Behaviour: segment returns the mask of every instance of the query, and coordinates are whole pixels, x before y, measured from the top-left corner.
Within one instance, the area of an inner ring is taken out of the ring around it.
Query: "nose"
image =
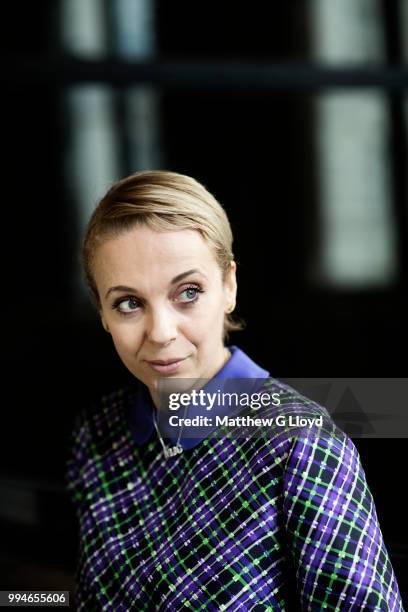
[[[171,313],[169,308],[165,306],[159,306],[153,310],[153,307],[147,315],[146,334],[149,341],[156,344],[168,344],[169,342],[177,337],[177,324],[174,313]]]

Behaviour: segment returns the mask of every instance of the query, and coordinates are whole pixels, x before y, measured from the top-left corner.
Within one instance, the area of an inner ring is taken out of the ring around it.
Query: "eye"
[[[136,311],[140,305],[138,300],[134,296],[124,298],[120,298],[113,303],[112,308],[120,313],[125,315],[130,313]],[[123,304],[128,304],[128,307],[122,307]]]
[[[183,302],[187,304],[195,302],[199,299],[198,293],[203,293],[203,291],[199,286],[193,285],[189,285],[191,286],[186,287],[180,294],[181,297],[184,293],[188,299],[184,300],[180,300]]]

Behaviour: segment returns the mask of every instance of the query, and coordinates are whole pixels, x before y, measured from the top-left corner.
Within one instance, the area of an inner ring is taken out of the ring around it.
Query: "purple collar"
[[[143,444],[148,441],[155,430],[152,415],[155,408],[151,398],[149,390],[145,384],[137,380],[135,401],[130,405],[129,416],[129,425],[134,441],[139,445]],[[236,378],[243,379],[265,379],[271,376],[269,372],[258,365],[243,351],[235,345],[226,347],[231,351],[231,357],[226,363],[214,376],[211,380]],[[184,449],[188,449],[197,445],[204,438],[182,438],[180,442]],[[218,407],[217,414],[222,415],[227,415],[232,413],[232,409],[227,407]],[[175,441],[170,435],[166,440]]]

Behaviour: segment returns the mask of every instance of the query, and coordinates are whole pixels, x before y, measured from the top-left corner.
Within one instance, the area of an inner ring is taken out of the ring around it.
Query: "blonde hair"
[[[93,259],[97,248],[106,239],[118,236],[139,224],[143,224],[156,231],[164,231],[184,229],[198,230],[212,251],[219,266],[224,280],[234,258],[232,250],[233,237],[228,218],[223,208],[215,198],[201,183],[189,176],[165,170],[151,170],[138,172],[114,183],[101,200],[92,214],[87,226],[81,248],[81,256],[85,279],[94,305],[100,312],[101,304],[93,273]],[[242,330],[246,323],[241,319],[234,319],[231,315],[226,313],[224,318],[223,341],[229,338],[229,332]]]

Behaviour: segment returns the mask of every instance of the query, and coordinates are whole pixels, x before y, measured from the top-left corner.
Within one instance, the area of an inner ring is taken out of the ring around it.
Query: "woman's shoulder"
[[[92,401],[78,412],[74,420],[69,439],[65,470],[65,478],[67,489],[75,506],[79,511],[80,505],[93,486],[95,478],[95,466],[100,474],[109,469],[112,453],[123,443],[127,440],[126,422],[125,418],[126,408],[132,390],[131,386],[122,386],[101,395],[99,399]]]
[[[271,432],[271,440],[275,440],[275,444],[270,444],[271,448],[285,439],[286,444],[278,444],[285,452],[285,457],[293,456],[301,446],[304,455],[316,453],[316,449],[329,449],[333,457],[344,457],[344,454],[358,456],[358,452],[350,436],[339,427],[326,407],[318,401],[302,393],[286,382],[269,376],[263,383],[263,390],[279,401],[262,411],[264,416],[273,416],[274,420]]]
[[[120,434],[121,434],[128,411],[129,405],[137,390],[137,385],[128,383],[117,387],[102,394],[80,410],[76,416],[73,429],[71,436],[75,439],[99,444]]]
[[[326,407],[316,400],[308,396],[292,386],[286,381],[271,377],[267,377],[264,381],[263,385],[266,390],[271,393],[278,394],[281,405],[284,405],[288,408],[292,406],[296,406],[304,408],[306,410],[315,411],[328,417],[331,417]]]
[[[281,426],[286,431],[293,434],[298,433],[305,433],[305,428],[310,433],[316,434],[317,429],[321,434],[328,433],[331,435],[338,434],[340,437],[346,435],[342,430],[338,428],[327,408],[320,402],[302,393],[286,382],[272,377],[267,377],[262,384],[261,392],[265,392],[270,396],[271,400],[268,406],[262,410],[264,416],[274,418],[274,428],[276,432],[282,431]]]

